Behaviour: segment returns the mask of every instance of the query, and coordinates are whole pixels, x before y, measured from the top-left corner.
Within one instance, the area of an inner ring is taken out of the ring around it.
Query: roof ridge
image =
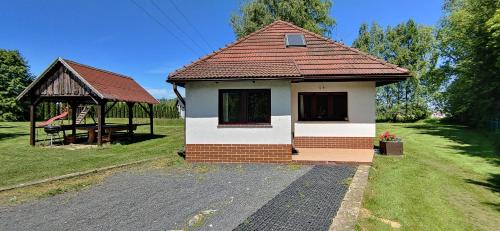
[[[304,32],[306,32],[318,38],[326,40],[331,43],[335,45],[340,46],[357,53],[364,55],[373,60],[380,62],[384,65],[391,67],[400,71],[407,72],[409,73],[409,70],[406,69],[390,63],[384,60],[367,53],[338,42],[332,39],[319,34],[313,32],[295,25],[289,22],[279,20],[282,22],[286,24]]]
[[[272,26],[279,23],[285,21],[279,20],[275,20],[275,21],[265,26],[260,29],[245,36],[236,40],[231,43],[227,44],[223,47],[215,51],[196,60],[191,62],[191,63],[180,68],[169,74],[168,77],[181,73],[189,67],[194,66],[197,64],[202,62],[229,48],[234,46],[244,41],[249,38],[249,37],[262,32],[268,29]]]
[[[106,70],[99,68],[98,68],[84,64],[71,60],[63,58],[60,58],[66,62],[74,63],[75,64],[88,68],[98,71],[106,73],[115,75],[119,77],[127,78],[133,80],[135,80],[132,77],[128,76],[118,73]]]

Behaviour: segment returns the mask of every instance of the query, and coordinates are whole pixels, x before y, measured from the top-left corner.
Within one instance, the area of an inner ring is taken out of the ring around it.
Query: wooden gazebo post
[[[154,114],[153,109],[153,104],[148,104],[149,108],[149,115],[150,131],[150,135],[154,135],[153,126],[153,118]]]
[[[96,107],[98,116],[97,126],[98,132],[97,143],[100,147],[102,144],[102,133],[103,129],[102,120],[103,115],[102,111],[102,107],[101,103],[98,103]]]
[[[35,135],[36,131],[35,118],[36,109],[36,105],[33,101],[30,105],[30,144],[31,146],[35,146],[36,139]]]
[[[77,115],[76,114],[77,110],[77,106],[78,104],[74,102],[71,102],[69,103],[71,111],[72,127],[71,126],[72,135],[75,139],[76,141],[76,119]]]
[[[133,109],[134,103],[128,102],[127,101],[128,111],[128,129],[129,137],[131,138],[133,134],[132,123],[133,125]]]

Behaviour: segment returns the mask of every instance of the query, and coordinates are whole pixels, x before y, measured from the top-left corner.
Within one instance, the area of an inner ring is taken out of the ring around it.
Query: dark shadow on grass
[[[15,138],[21,136],[25,136],[29,134],[27,133],[0,133],[0,141],[7,139],[10,139]]]
[[[490,207],[491,207],[497,211],[500,212],[500,203],[483,202],[482,202],[482,204],[484,204]]]
[[[148,134],[140,133],[138,134],[134,134],[132,138],[129,138],[128,135],[124,134],[117,136],[115,136],[116,139],[117,140],[112,143],[119,143],[125,145],[143,142],[149,140],[158,139],[166,137],[166,135],[162,135],[156,134],[152,135]]]
[[[500,166],[500,148],[499,143],[500,143],[498,134],[491,133],[491,132],[473,129],[463,125],[448,124],[437,121],[428,121],[423,124],[412,125],[408,124],[402,125],[407,128],[416,129],[421,134],[425,134],[444,137],[457,143],[460,145],[450,145],[447,147],[456,150],[458,154],[482,158],[491,164],[496,166]],[[486,182],[469,179],[464,179],[468,183],[478,185],[486,188],[494,192],[500,192],[500,174],[490,173],[486,181]]]
[[[495,192],[500,193],[500,174],[490,174],[490,176],[485,180],[487,181],[479,181],[471,179],[466,179],[466,182],[469,183],[479,185],[487,188]]]
[[[412,125],[402,125],[406,128],[416,129],[421,134],[425,134],[444,137],[457,143],[460,145],[450,145],[449,148],[457,150],[460,154],[483,158],[492,164],[496,165],[500,165],[500,148],[497,143],[498,136],[494,134],[484,131],[472,129],[462,125],[445,124],[432,121],[424,124]]]

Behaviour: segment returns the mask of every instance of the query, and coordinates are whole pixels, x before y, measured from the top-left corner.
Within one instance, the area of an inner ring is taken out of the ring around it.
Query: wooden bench
[[[111,142],[112,140],[112,136],[113,132],[128,130],[129,130],[129,125],[125,124],[112,124],[108,125],[104,125],[103,127],[104,131],[103,137],[103,141]],[[95,124],[90,126],[85,126],[77,127],[78,130],[84,130],[88,131],[88,143],[90,144],[94,143],[98,133],[98,128]],[[135,131],[137,128],[137,124],[133,124],[132,126],[131,124],[131,129]]]

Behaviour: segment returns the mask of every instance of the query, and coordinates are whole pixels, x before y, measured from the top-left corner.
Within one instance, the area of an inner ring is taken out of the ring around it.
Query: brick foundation
[[[257,162],[266,163],[280,163],[291,162],[292,158],[292,144],[186,144],[185,150],[186,152],[186,160],[189,162],[207,162],[230,163],[253,163]]]
[[[299,148],[336,148],[357,149],[372,149],[373,147],[374,137],[294,137],[294,147]]]

